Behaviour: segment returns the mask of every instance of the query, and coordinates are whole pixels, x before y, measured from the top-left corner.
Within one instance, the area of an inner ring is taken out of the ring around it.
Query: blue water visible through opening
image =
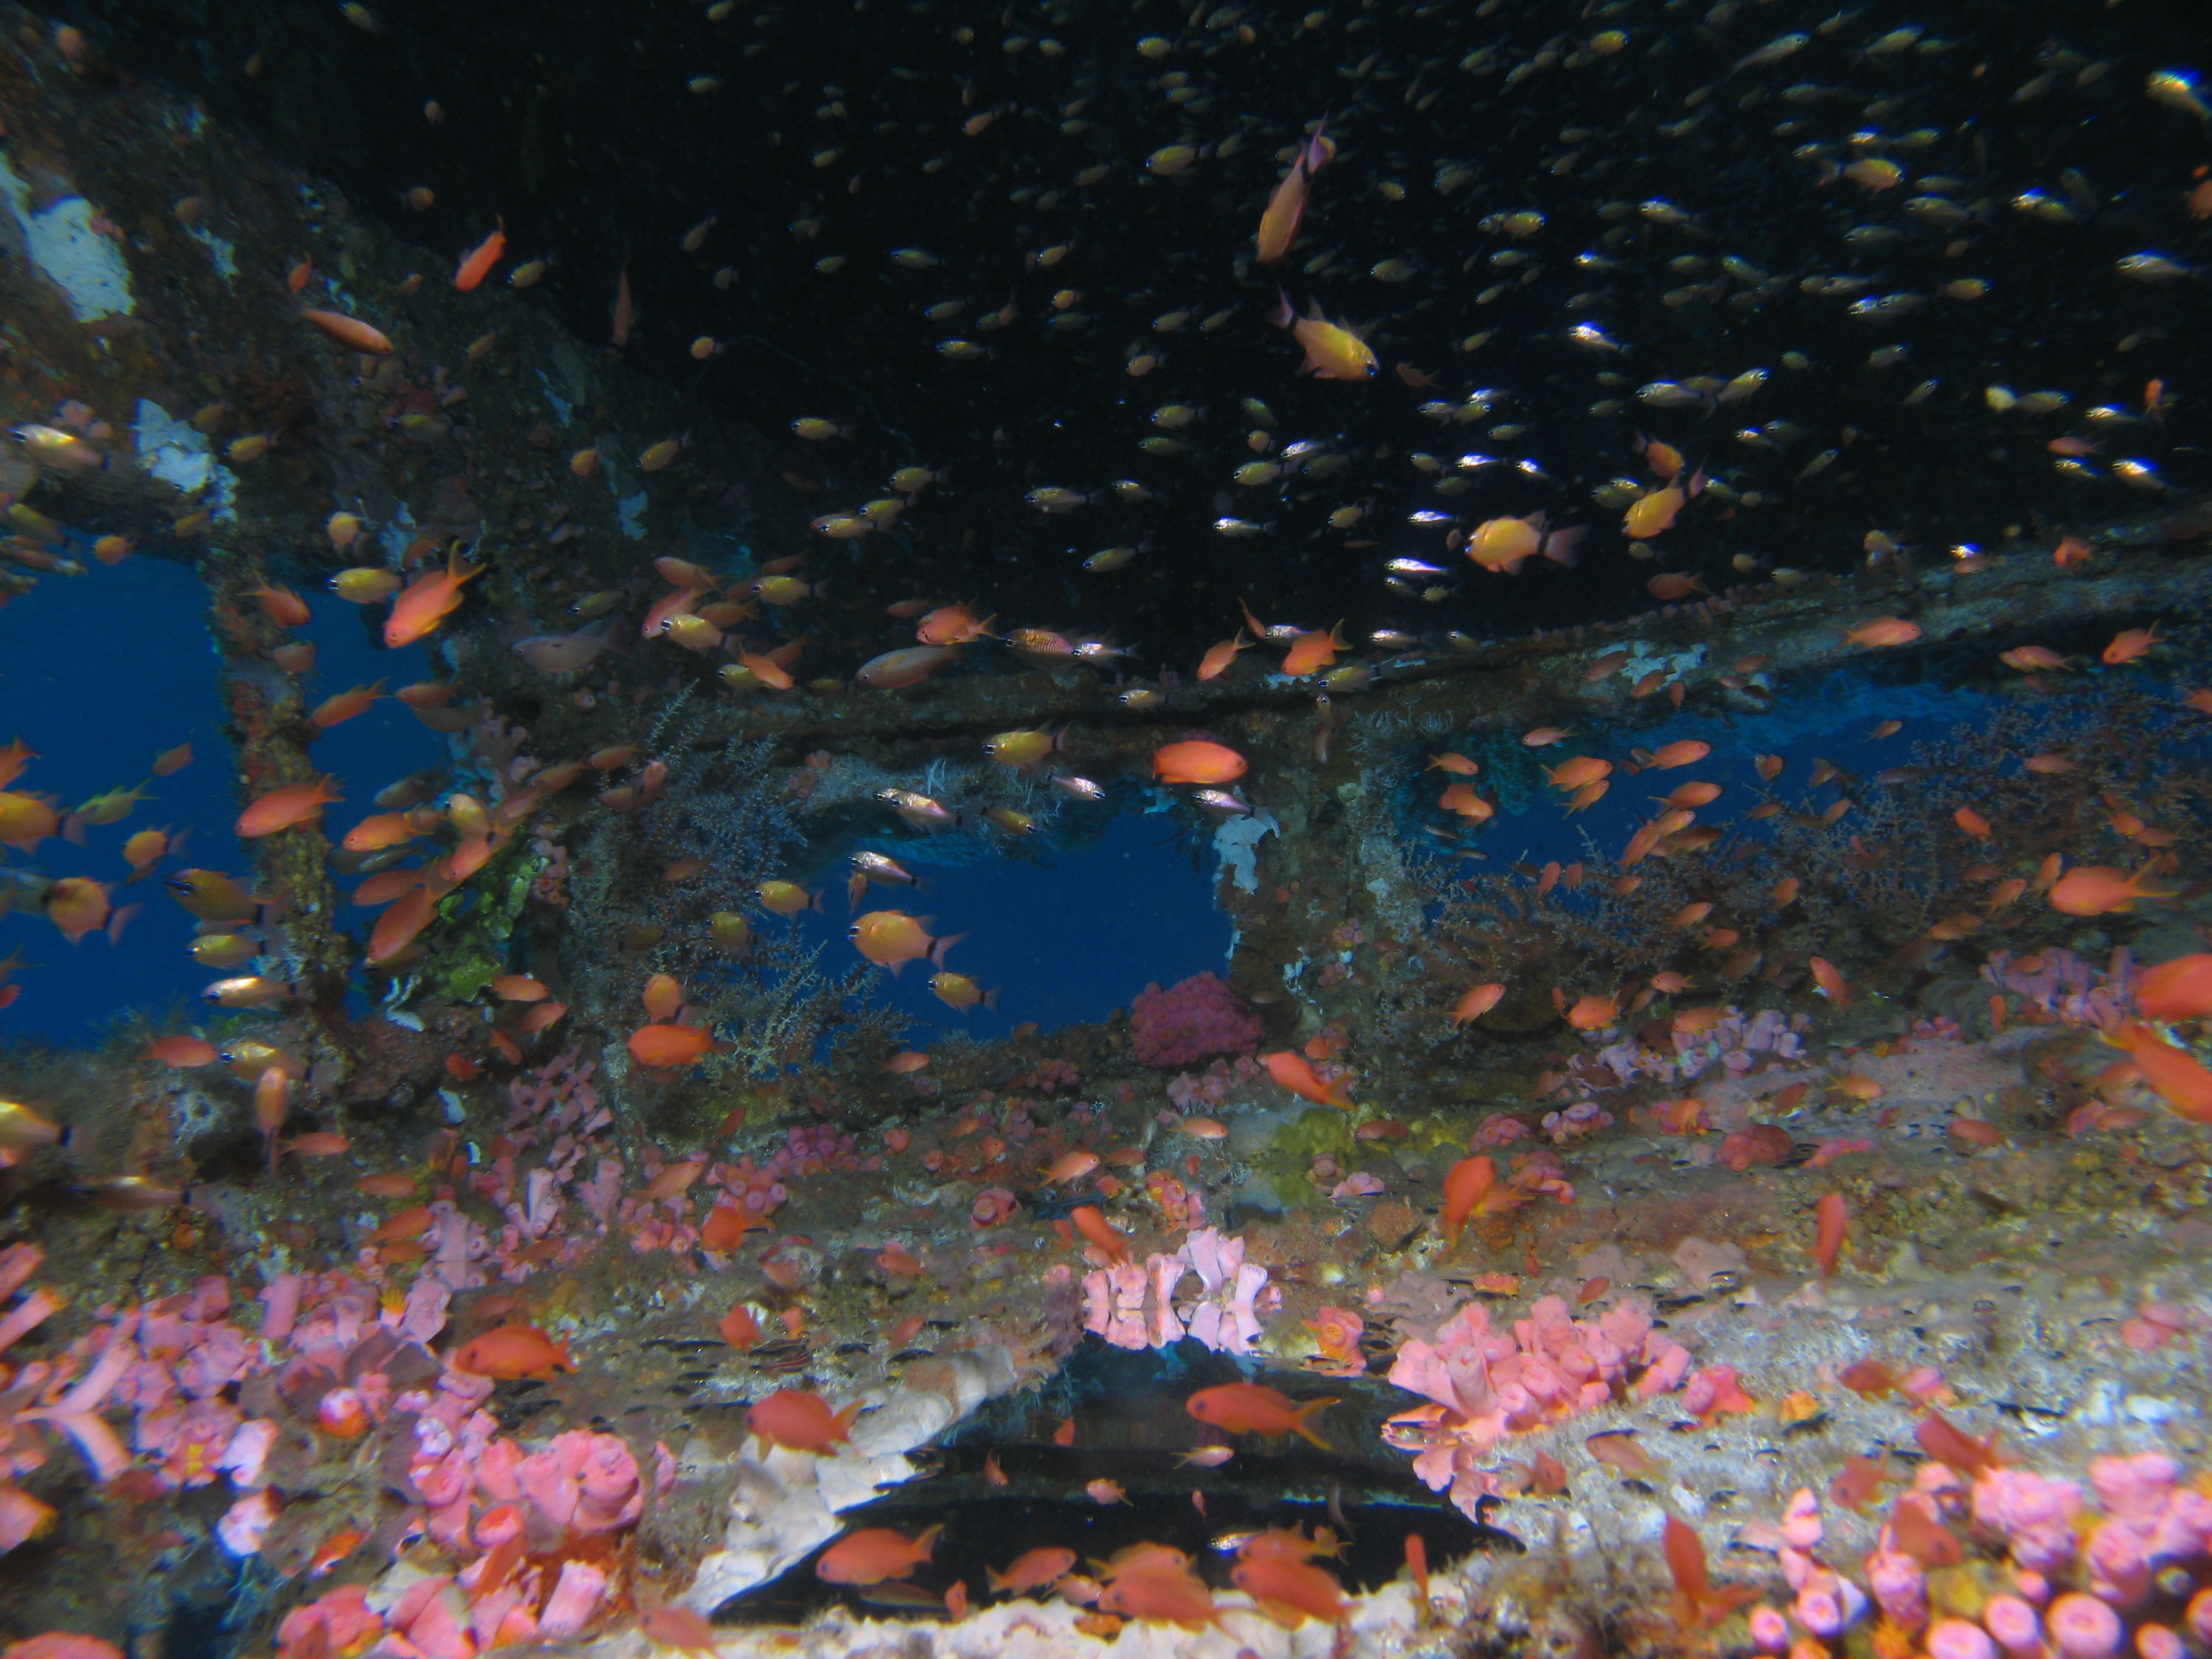
[[[1204,970],[1224,972],[1233,935],[1230,918],[1212,902],[1211,850],[1193,862],[1188,841],[1165,817],[1125,811],[1094,842],[1021,861],[1000,859],[945,867],[927,863],[927,848],[884,844],[927,882],[921,894],[904,887],[872,887],[861,901],[862,910],[894,909],[931,919],[932,935],[969,934],[945,954],[945,967],[1000,993],[996,1013],[979,1005],[963,1017],[931,991],[932,964],[916,961],[881,980],[881,1000],[924,1024],[910,1035],[918,1044],[963,1028],[988,1041],[1032,1020],[1044,1030],[1104,1019],[1153,981],[1168,985]],[[826,944],[823,963],[834,970],[857,959],[844,895],[832,882],[823,893],[823,913],[803,912],[793,923],[805,942]]]
[[[20,998],[0,1015],[0,1034],[68,1042],[90,1040],[126,1010],[155,1013],[196,996],[221,974],[204,968],[188,954],[196,923],[163,889],[163,876],[188,866],[222,870],[252,885],[245,849],[233,830],[240,806],[234,784],[235,758],[225,733],[220,659],[206,625],[209,592],[189,565],[137,556],[112,568],[88,559],[82,576],[51,575],[0,610],[0,743],[18,736],[38,753],[11,788],[53,797],[63,812],[100,793],[144,781],[155,756],[191,738],[193,763],[148,785],[148,795],[118,824],[86,829],[84,846],[54,837],[27,851],[5,849],[0,868],[116,883],[111,902],[143,907],[124,924],[118,942],[96,933],[72,946],[35,906],[0,917],[0,957],[21,952]],[[316,765],[343,781],[347,802],[330,810],[333,829],[375,810],[368,799],[389,781],[441,759],[445,745],[403,705],[388,700],[321,736],[311,753]],[[314,617],[291,636],[318,646],[318,667],[304,680],[308,707],[352,685],[388,677],[397,684],[428,677],[423,650],[383,651],[356,607],[327,595],[307,595]],[[122,845],[141,829],[189,830],[181,853],[131,885]]]
[[[146,779],[155,756],[191,738],[192,764],[149,784],[149,796],[119,823],[0,856],[0,868],[115,882],[112,903],[143,907],[123,926],[119,943],[95,933],[72,947],[34,905],[0,917],[0,956],[21,951],[20,999],[0,1014],[0,1034],[86,1042],[129,1010],[156,1014],[195,998],[218,974],[188,955],[195,923],[163,889],[161,877],[181,867],[213,867],[252,883],[247,852],[232,829],[240,807],[224,724],[220,659],[206,626],[208,592],[188,565],[140,556],[112,568],[92,562],[81,577],[52,575],[0,611],[0,741],[19,735],[38,753],[13,787],[55,797],[58,811]],[[1080,847],[943,868],[916,859],[928,889],[872,888],[862,905],[934,917],[932,933],[969,934],[947,954],[947,966],[1001,994],[998,1012],[979,1006],[963,1018],[931,993],[927,963],[880,978],[884,999],[922,1023],[917,1042],[962,1027],[987,1040],[1032,1020],[1045,1030],[1105,1018],[1144,988],[1225,966],[1231,924],[1212,901],[1210,851],[1193,860],[1189,842],[1164,817],[1128,811]],[[332,837],[375,810],[371,797],[390,781],[445,758],[445,743],[389,697],[317,738],[310,756],[344,791],[325,821]],[[291,636],[315,643],[319,659],[303,692],[308,706],[362,682],[422,680],[434,672],[422,648],[385,652],[368,623],[380,617],[319,592],[307,595],[313,619]],[[823,915],[805,915],[794,924],[833,972],[856,960],[842,892],[831,886]],[[182,852],[129,886],[121,847],[138,830],[189,830]],[[371,913],[347,909],[340,924],[366,928]],[[104,649],[126,625],[132,649]]]

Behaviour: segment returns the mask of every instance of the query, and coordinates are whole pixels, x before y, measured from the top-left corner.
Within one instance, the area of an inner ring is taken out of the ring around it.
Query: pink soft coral
[[[1209,970],[1192,977],[1164,992],[1156,982],[1135,997],[1132,1007],[1131,1036],[1137,1059],[1146,1065],[1179,1066],[1214,1055],[1250,1053],[1257,1045],[1262,1023],[1228,987]]]
[[[1393,1444],[1418,1451],[1415,1472],[1436,1491],[1450,1485],[1455,1504],[1466,1510],[1488,1486],[1475,1480],[1472,1462],[1507,1435],[1532,1431],[1632,1394],[1643,1400],[1680,1387],[1691,1358],[1686,1348],[1654,1328],[1649,1308],[1637,1298],[1626,1299],[1593,1322],[1574,1321],[1563,1299],[1541,1297],[1509,1333],[1492,1328],[1486,1304],[1468,1303],[1436,1331],[1433,1341],[1409,1340],[1400,1349],[1389,1381],[1439,1406],[1402,1414],[1385,1433]]]

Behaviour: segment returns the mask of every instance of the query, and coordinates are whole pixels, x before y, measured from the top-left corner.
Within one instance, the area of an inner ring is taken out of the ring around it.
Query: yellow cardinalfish
[[[1286,293],[1280,290],[1280,306],[1269,318],[1276,325],[1289,329],[1306,353],[1306,367],[1318,378],[1343,380],[1363,380],[1374,376],[1379,367],[1376,357],[1363,339],[1351,329],[1323,319],[1317,309],[1306,317],[1297,317]]]

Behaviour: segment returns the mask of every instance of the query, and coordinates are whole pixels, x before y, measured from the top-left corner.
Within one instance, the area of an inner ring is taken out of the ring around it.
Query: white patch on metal
[[[1627,647],[1632,655],[1620,672],[1632,683],[1655,671],[1664,671],[1669,678],[1681,678],[1703,665],[1707,649],[1702,643],[1674,655],[1654,654],[1653,648],[1640,642],[1631,642]]]
[[[40,211],[31,210],[31,186],[0,155],[0,190],[23,235],[33,263],[63,291],[77,321],[85,322],[134,311],[129,269],[113,240],[94,228],[94,210],[82,197],[70,196],[54,202]]]
[[[193,226],[190,232],[193,238],[207,248],[217,271],[228,282],[235,278],[238,270],[234,244],[199,226]]]
[[[134,434],[138,463],[143,470],[187,495],[196,495],[209,484],[215,468],[208,438],[186,422],[172,416],[159,404],[142,398],[137,406]]]
[[[1231,875],[1239,890],[1249,893],[1257,891],[1256,857],[1258,842],[1267,834],[1279,834],[1280,824],[1272,812],[1261,811],[1224,822],[1217,830],[1212,843],[1219,861],[1216,880],[1224,873]]]

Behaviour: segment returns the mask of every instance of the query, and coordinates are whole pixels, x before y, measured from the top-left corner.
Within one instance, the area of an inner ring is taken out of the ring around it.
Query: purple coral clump
[[[1164,991],[1156,982],[1135,997],[1132,1006],[1132,1039],[1137,1058],[1146,1065],[1177,1067],[1214,1055],[1250,1053],[1255,1048],[1262,1030],[1259,1017],[1215,975],[1207,970]]]
[[[2106,969],[2100,971],[2074,951],[2057,947],[2022,957],[2002,951],[1994,952],[1982,968],[1984,981],[2012,994],[2062,1023],[2112,1029],[2133,1012],[2140,974],[2129,947],[2116,948]]]

